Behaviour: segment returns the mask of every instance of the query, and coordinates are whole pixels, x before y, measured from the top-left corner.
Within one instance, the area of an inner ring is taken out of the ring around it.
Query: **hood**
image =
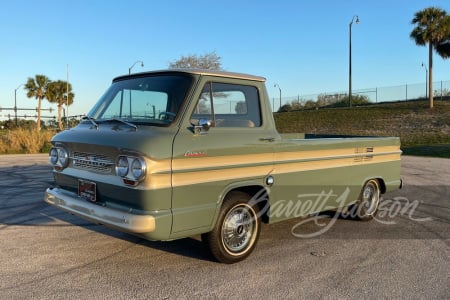
[[[60,132],[52,138],[52,144],[65,144],[69,149],[74,147],[78,149],[86,148],[86,151],[95,147],[100,148],[108,147],[109,148],[114,148],[119,151],[128,151],[139,152],[147,156],[158,157],[166,157],[171,154],[172,143],[175,135],[178,130],[177,126],[167,127],[163,127],[140,125],[135,129],[124,124],[108,123],[100,123],[97,128],[91,124],[83,123],[71,129]]]

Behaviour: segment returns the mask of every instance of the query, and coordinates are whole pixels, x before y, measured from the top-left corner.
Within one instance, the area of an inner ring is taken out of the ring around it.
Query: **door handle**
[[[273,137],[268,137],[266,138],[261,138],[258,140],[263,141],[272,142],[276,139]]]

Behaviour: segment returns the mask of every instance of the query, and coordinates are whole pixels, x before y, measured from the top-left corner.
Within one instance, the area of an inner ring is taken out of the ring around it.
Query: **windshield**
[[[146,77],[139,77],[121,80],[113,83],[88,114],[88,117],[100,123],[104,121],[119,120],[135,124],[167,125],[171,123],[175,119],[192,82],[192,77],[186,75],[176,74],[166,74],[164,75],[150,75]]]

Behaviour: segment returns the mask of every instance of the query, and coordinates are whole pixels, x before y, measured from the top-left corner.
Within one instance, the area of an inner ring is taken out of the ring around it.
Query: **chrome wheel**
[[[224,220],[222,227],[222,242],[226,251],[232,255],[237,253],[240,254],[253,242],[256,236],[255,233],[255,224],[257,227],[255,220],[256,214],[252,208],[246,204],[238,204],[229,211]]]
[[[244,259],[253,251],[256,246],[260,232],[261,226],[261,221],[258,215],[258,207],[249,204],[251,196],[245,193],[238,191],[232,191],[225,197],[216,222],[214,228],[209,232],[202,235],[202,240],[208,247],[215,259],[221,262],[230,264],[235,263]]]
[[[377,212],[380,200],[380,191],[379,184],[377,180],[369,180],[364,186],[358,206],[358,217],[362,220],[369,220],[373,218]]]

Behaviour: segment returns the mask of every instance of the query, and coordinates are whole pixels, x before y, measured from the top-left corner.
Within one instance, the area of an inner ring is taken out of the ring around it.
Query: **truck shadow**
[[[134,244],[143,246],[150,249],[161,251],[199,260],[214,262],[216,262],[202,242],[200,236],[196,236],[180,239],[168,241],[152,241],[144,239],[143,238],[109,228],[105,226],[91,223],[84,223],[85,221],[75,216],[70,215],[66,216],[58,216],[64,221],[74,226],[79,226],[91,231]],[[57,209],[52,207],[51,207],[51,209]]]
[[[37,227],[48,227],[57,228],[66,227],[69,231],[71,227],[77,226],[90,231],[134,244],[144,246],[153,249],[186,257],[208,261],[214,261],[208,250],[204,246],[199,236],[170,241],[150,241],[136,236],[111,229],[102,225],[94,224],[53,207],[49,205],[42,200],[29,205],[20,210],[5,217],[2,217],[3,214],[8,214],[8,211],[3,211],[0,215],[0,230],[4,230],[11,226],[16,226],[29,227],[29,231]],[[66,229],[62,229],[59,233],[63,235]]]
[[[29,227],[29,231],[37,227],[68,227],[79,226],[91,231],[102,234],[125,241],[157,250],[197,259],[208,261],[214,261],[208,250],[203,245],[200,238],[196,237],[164,242],[158,241],[149,241],[139,237],[113,230],[101,225],[93,224],[82,219],[55,208],[44,202],[45,189],[53,184],[53,180],[50,166],[45,163],[40,164],[35,164],[4,167],[0,168],[0,230],[6,230],[13,226]]]

